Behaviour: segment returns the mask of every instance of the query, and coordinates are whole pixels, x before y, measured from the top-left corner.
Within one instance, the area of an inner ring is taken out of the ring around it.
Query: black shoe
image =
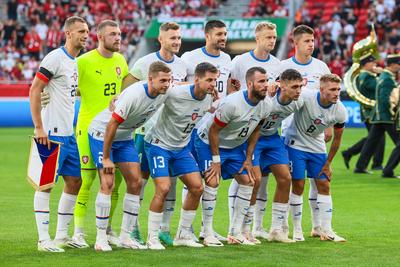
[[[387,180],[387,178],[392,179],[400,179],[400,176],[398,175],[391,174],[393,175],[382,174],[382,178],[386,178]]]
[[[345,151],[342,151],[342,155],[344,160],[344,163],[347,169],[351,168],[350,167],[349,164],[352,156],[345,153]]]
[[[379,165],[375,165],[377,166],[373,166],[372,165],[371,170],[383,170],[383,166]]]
[[[354,171],[354,173],[363,174],[373,174],[373,172],[369,171],[366,169],[361,169],[355,168]]]

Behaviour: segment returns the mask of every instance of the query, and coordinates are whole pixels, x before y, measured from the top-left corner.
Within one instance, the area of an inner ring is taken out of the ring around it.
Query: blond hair
[[[178,23],[174,22],[166,22],[162,24],[161,24],[159,28],[160,33],[162,31],[164,31],[165,32],[169,30],[176,30],[180,29],[180,25]]]
[[[261,31],[265,29],[274,30],[275,30],[277,26],[275,26],[277,25],[271,22],[265,21],[263,22],[261,22],[257,24],[255,28],[255,32],[256,34]]]
[[[325,83],[330,82],[337,83],[341,83],[342,79],[336,74],[326,74],[322,76],[321,75],[320,82],[321,83]]]

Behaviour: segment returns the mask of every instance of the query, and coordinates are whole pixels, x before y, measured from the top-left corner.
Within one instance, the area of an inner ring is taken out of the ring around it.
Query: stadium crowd
[[[374,0],[364,1],[347,0],[338,5],[334,1],[324,1],[328,3],[320,1],[306,1],[297,12],[295,16],[295,25],[305,24],[315,29],[316,44],[313,56],[323,60],[327,63],[333,73],[343,76],[344,72],[352,65],[352,59],[351,55],[354,42],[366,37],[369,32],[373,23],[378,36],[380,53],[382,59],[386,58],[387,54],[392,53],[400,49],[399,35],[400,15],[400,1],[396,0]],[[332,15],[326,19],[326,13],[330,8]],[[383,59],[379,64],[383,66]],[[327,4],[332,2],[332,5]]]
[[[97,40],[95,29],[99,22],[105,19],[115,19],[119,21],[122,34],[122,44],[121,51],[127,59],[133,56],[136,46],[144,32],[145,26],[153,17],[167,18],[165,17],[207,16],[218,6],[220,1],[216,0],[201,0],[179,1],[168,0],[156,1],[152,0],[132,1],[124,0],[96,1],[90,0],[86,1],[80,0],[67,1],[59,0],[54,1],[10,0],[7,3],[7,20],[0,22],[0,80],[23,81],[31,81],[38,66],[39,60],[50,51],[58,47],[63,41],[64,36],[60,26],[68,16],[75,14],[85,18],[91,29],[87,47],[88,51],[94,48]]]

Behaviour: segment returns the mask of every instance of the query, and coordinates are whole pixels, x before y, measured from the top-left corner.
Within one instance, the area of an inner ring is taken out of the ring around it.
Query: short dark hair
[[[108,26],[113,27],[119,27],[119,26],[118,22],[111,20],[103,20],[102,23],[101,21],[97,27],[97,32],[101,32],[104,28]]]
[[[312,34],[312,35],[314,34],[314,30],[310,27],[306,25],[300,25],[296,27],[295,27],[293,31],[293,37],[295,38],[303,34]]]
[[[149,69],[148,74],[152,76],[156,76],[159,72],[169,73],[173,72],[172,71],[166,64],[161,61],[155,61],[157,62],[153,62],[149,67]]]
[[[265,69],[261,67],[253,67],[247,70],[245,78],[246,78],[246,82],[247,82],[253,79],[256,72],[261,72],[259,73],[265,74],[267,73]]]
[[[64,26],[64,30],[66,30],[70,29],[70,28],[74,23],[78,22],[87,24],[87,22],[82,18],[78,16],[70,16],[72,17],[68,17],[65,21]]]
[[[303,79],[302,75],[297,70],[293,69],[288,69],[283,72],[282,72],[280,76],[280,80],[281,82],[296,81],[302,81]]]
[[[198,64],[195,69],[195,76],[202,78],[203,77],[206,75],[206,72],[217,73],[218,73],[218,71],[217,67],[210,63],[206,62],[201,62],[203,63]]]
[[[211,31],[212,29],[217,28],[222,28],[226,27],[225,23],[220,20],[211,20],[207,22],[204,29],[205,33],[207,33]]]

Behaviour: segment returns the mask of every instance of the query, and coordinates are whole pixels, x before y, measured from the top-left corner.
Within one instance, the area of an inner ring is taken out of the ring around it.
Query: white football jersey
[[[158,50],[158,52],[151,53],[137,60],[132,68],[130,72],[134,77],[140,80],[147,80],[149,68],[151,64],[157,61],[161,61],[167,64],[168,67],[172,69],[173,82],[182,82],[186,80],[187,73],[187,69],[186,64],[182,59],[175,55],[172,61],[167,61],[163,59]],[[152,126],[153,126],[159,115],[158,111],[146,124],[141,127],[137,129],[136,133],[139,134],[145,135]]]
[[[222,51],[221,51],[219,56],[216,56],[209,54],[204,47],[187,52],[184,53],[181,58],[185,61],[188,69],[188,73],[187,80],[192,83],[194,82],[195,70],[197,65],[203,62],[207,62],[212,64],[217,67],[220,73],[216,83],[216,89],[217,87],[219,97],[222,98],[226,96],[227,92],[227,83],[231,73],[231,68],[232,68],[230,56]]]
[[[246,83],[246,78],[245,80],[246,73],[250,68],[255,67],[260,67],[264,68],[267,72],[269,82],[274,81],[278,78],[281,70],[280,64],[280,60],[273,56],[274,55],[269,54],[269,56],[266,60],[258,59],[254,54],[254,50],[248,52],[241,55],[236,56],[232,61],[233,70],[232,71],[232,78],[239,80],[241,85],[242,90],[247,88]]]
[[[41,114],[45,131],[55,136],[71,136],[74,134],[73,125],[75,110],[74,106],[76,97],[76,92],[78,85],[78,73],[76,60],[70,55],[63,46],[46,55],[40,64],[38,73],[35,76],[46,82],[48,82],[45,88],[49,93],[50,101],[46,107],[42,109]]]
[[[142,81],[135,83],[128,87],[121,93],[116,102],[114,112],[112,112],[107,108],[98,114],[92,121],[87,132],[90,134],[96,139],[100,140],[104,140],[104,136],[108,122],[109,122],[112,116],[121,123],[118,128],[115,135],[114,141],[123,141],[132,139],[134,130],[142,125],[159,109],[166,98],[166,95],[159,95],[156,97],[150,97],[148,90],[148,84]]]
[[[202,100],[196,99],[194,93],[194,85],[175,85],[168,91],[166,99],[156,123],[145,136],[145,141],[168,150],[178,150],[188,145],[192,131],[195,125],[207,112],[210,108],[212,103],[212,96],[208,95]]]
[[[331,73],[326,63],[316,58],[312,57],[308,63],[302,64],[297,61],[293,55],[292,57],[285,60],[281,61],[281,69],[280,73],[288,69],[294,69],[298,71],[302,76],[304,80],[304,85],[303,89],[318,90],[320,89],[320,79],[323,75]]]
[[[272,105],[270,97],[268,97],[256,104],[251,103],[249,99],[248,100],[247,90],[241,90],[225,97],[222,101],[212,117],[211,117],[198,128],[198,135],[205,143],[209,144],[208,135],[210,127],[214,122],[223,127],[224,127],[219,133],[219,147],[231,149],[241,145],[247,140],[262,119],[268,116]]]
[[[338,101],[337,104],[332,104],[327,107],[322,106],[320,102],[320,92],[315,92],[305,91],[307,92],[302,92],[304,103],[302,107],[298,112],[294,113],[294,118],[286,132],[285,143],[289,146],[303,151],[315,153],[326,153],[326,145],[324,139],[324,130],[338,123],[344,123],[347,119],[347,111],[342,102]]]
[[[278,130],[281,126],[282,121],[292,114],[296,112],[303,106],[304,102],[303,98],[301,97],[296,101],[292,101],[286,104],[279,103],[280,90],[278,90],[276,95],[271,98],[271,109],[269,115],[264,120],[261,127],[260,132],[261,136],[270,136],[276,134]]]
[[[132,68],[130,72],[134,77],[140,80],[147,80],[148,73],[150,65],[155,62],[160,61],[166,64],[172,71],[173,81],[176,82],[181,82],[185,81],[187,74],[187,68],[185,63],[182,59],[175,55],[172,61],[167,61],[163,59],[158,50],[158,52],[151,53],[137,60]]]
[[[322,61],[316,58],[312,57],[308,63],[304,64],[298,62],[295,58],[295,56],[293,56],[285,60],[281,61],[281,73],[288,69],[294,69],[298,71],[302,76],[305,84],[302,90],[305,91],[307,90],[316,91],[320,89],[320,78],[325,74],[329,74],[331,73],[327,65]],[[290,125],[293,118],[293,116],[289,116],[287,119],[282,122],[282,135],[285,136],[287,127]]]

